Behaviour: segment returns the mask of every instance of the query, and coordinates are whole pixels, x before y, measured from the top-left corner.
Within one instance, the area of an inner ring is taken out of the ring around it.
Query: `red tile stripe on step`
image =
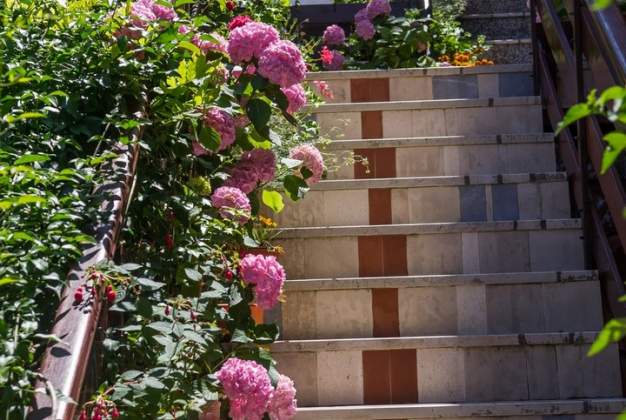
[[[362,351],[363,371],[364,404],[398,404],[417,403],[419,398],[418,391],[416,350],[406,349],[408,350]]]
[[[367,78],[363,79],[350,79],[351,98],[351,102],[375,102],[390,101],[390,83],[389,78]]]

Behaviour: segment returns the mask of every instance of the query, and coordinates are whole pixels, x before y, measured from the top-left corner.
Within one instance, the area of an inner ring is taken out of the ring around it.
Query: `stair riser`
[[[488,98],[522,96],[528,96],[533,95],[533,84],[531,72],[527,70],[517,71],[508,71],[500,73],[492,72],[473,74],[467,69],[452,68],[447,71],[440,69],[438,73],[449,73],[451,74],[431,75],[426,74],[428,70],[405,71],[385,77],[328,78],[325,74],[316,77],[326,81],[333,93],[333,98],[326,101],[330,103],[374,102],[395,101],[471,98]]]
[[[332,156],[327,160],[337,167],[328,173],[328,179],[383,178],[402,177],[455,176],[553,172],[556,168],[555,144],[551,143],[527,143],[492,145],[466,145],[444,146],[396,147],[369,149],[356,149],[349,151],[332,151]]]
[[[587,345],[571,345],[563,344],[501,347],[392,349],[384,350],[363,350],[274,353],[280,371],[294,379],[298,393],[298,402],[301,407],[317,406],[405,403],[446,403],[497,401],[521,401],[533,399],[545,399],[597,397],[616,397],[621,395],[620,371],[615,368],[618,358],[615,345],[594,358],[586,357]]]
[[[497,63],[506,64],[520,64],[532,62],[532,45],[528,42],[518,42],[511,44],[492,44],[490,50],[485,53],[485,57],[492,60]]]
[[[282,340],[295,340],[397,336],[534,333],[561,331],[594,331],[602,328],[602,315],[599,285],[596,281],[566,283],[501,285],[472,285],[432,287],[304,291],[286,291],[287,301],[281,305]]]
[[[531,271],[578,270],[583,268],[583,260],[581,234],[578,229],[566,230],[511,231],[491,232],[446,233],[411,235],[398,235],[327,237],[314,237],[298,239],[280,239],[276,241],[284,247],[286,253],[280,257],[290,279],[310,278],[359,277],[402,275],[481,273],[526,272]]]
[[[523,12],[528,11],[526,0],[468,0],[465,11],[466,14],[476,14],[499,13],[504,13]]]
[[[497,16],[495,17],[473,18],[462,18],[462,25],[464,29],[475,35],[483,35],[488,39],[521,39],[530,37],[530,16],[509,17]]]
[[[274,217],[280,227],[362,225],[384,223],[402,224],[407,223],[449,222],[536,219],[558,219],[570,217],[569,195],[567,182],[547,182],[543,183],[500,184],[383,189],[362,189],[319,191],[310,191],[303,200],[289,207]],[[345,204],[350,202],[350,211],[346,211]]]
[[[401,110],[345,111],[318,113],[316,117],[320,125],[321,134],[327,138],[344,140],[353,139],[397,138],[411,137],[486,134],[542,132],[541,105],[512,105],[514,106],[470,107],[465,108]]]

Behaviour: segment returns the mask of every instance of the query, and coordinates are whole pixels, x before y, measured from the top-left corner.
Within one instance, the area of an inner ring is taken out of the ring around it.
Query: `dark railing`
[[[545,105],[548,119],[554,130],[563,118],[566,108],[577,102],[584,101],[590,89],[603,89],[611,85],[626,85],[626,24],[617,6],[612,6],[602,11],[592,11],[591,0],[573,0],[566,2],[567,8],[559,11],[552,0],[530,0],[532,27],[535,77]],[[594,266],[600,271],[608,316],[626,316],[624,305],[618,302],[618,298],[626,293],[618,262],[625,261],[626,239],[626,221],[623,217],[623,211],[626,206],[626,196],[622,179],[615,167],[600,176],[602,157],[605,148],[602,129],[607,123],[595,117],[588,117],[574,128],[562,130],[557,140],[560,158],[570,178],[573,201],[583,221],[587,268]]]
[[[299,23],[301,31],[309,35],[313,35],[317,36],[321,35],[327,26],[333,24],[337,24],[349,33],[352,29],[355,14],[365,6],[367,2],[364,0],[362,4],[334,4],[312,5],[296,5],[291,8],[291,13],[293,17]],[[426,0],[397,0],[391,2],[392,8],[391,14],[394,16],[402,16],[405,10],[415,8],[426,11],[424,13],[429,13],[431,1],[426,8]]]
[[[81,391],[88,366],[102,307],[99,299],[92,299],[88,305],[74,305],[74,291],[83,284],[88,268],[113,257],[126,210],[132,194],[139,152],[137,141],[140,137],[140,130],[133,134],[131,145],[119,145],[116,150],[118,157],[102,167],[106,181],[94,190],[94,195],[102,198],[100,206],[102,221],[95,231],[96,243],[84,251],[82,256],[74,269],[69,273],[68,284],[64,290],[56,315],[52,333],[61,341],[49,346],[45,353],[40,370],[40,380],[36,386],[38,391],[28,419],[69,420],[75,416],[76,402],[80,400]],[[59,398],[57,392],[72,399]]]

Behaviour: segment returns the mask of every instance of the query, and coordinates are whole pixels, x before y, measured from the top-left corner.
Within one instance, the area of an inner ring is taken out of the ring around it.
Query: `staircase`
[[[487,57],[499,64],[528,63],[532,62],[532,49],[530,35],[530,20],[528,7],[525,0],[467,0],[466,14],[460,18],[464,28],[473,34],[483,34],[486,38],[491,50],[487,52]]]
[[[418,419],[484,417],[499,419],[611,419],[625,407],[616,346],[591,359],[585,353],[603,323],[598,273],[584,269],[580,220],[572,218],[566,175],[557,172],[553,134],[543,132],[541,102],[532,95],[531,65],[519,64],[471,68],[411,69],[387,71],[323,72],[309,78],[327,80],[335,94],[334,102],[319,107],[315,114],[325,134],[333,139],[325,151],[338,157],[354,153],[368,158],[368,164],[347,165],[313,188],[303,201],[284,210],[277,218],[282,228],[277,240],[288,251],[281,259],[290,277],[286,285],[287,302],[269,316],[280,323],[283,338],[271,348],[281,371],[295,380],[298,391],[299,419]]]

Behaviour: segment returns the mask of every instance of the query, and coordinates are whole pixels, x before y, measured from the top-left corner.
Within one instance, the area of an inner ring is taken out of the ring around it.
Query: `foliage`
[[[89,410],[96,409],[103,400],[129,418],[196,418],[204,405],[220,397],[220,387],[214,373],[227,357],[255,360],[267,368],[274,383],[279,375],[265,347],[278,337],[276,325],[257,323],[251,318],[255,289],[241,280],[237,268],[242,252],[277,252],[270,243],[272,220],[259,215],[281,210],[283,194],[298,200],[309,188],[305,180],[311,173],[296,160],[287,159],[290,147],[301,141],[312,141],[317,136],[316,124],[285,112],[289,103],[279,88],[255,73],[237,76],[226,55],[218,51],[202,52],[198,40],[217,42],[211,30],[225,35],[227,22],[239,11],[280,24],[284,22],[285,1],[277,1],[265,8],[254,2],[238,1],[238,10],[230,13],[225,2],[212,2],[209,16],[187,16],[184,0],[177,2],[177,21],[155,20],[136,25],[127,2],[100,0],[63,3],[51,0],[32,2],[23,0],[2,9],[0,103],[0,294],[5,304],[0,311],[0,410],[6,419],[20,419],[31,402],[38,364],[50,330],[50,324],[67,272],[85,245],[91,241],[90,230],[98,221],[98,197],[91,192],[100,181],[98,166],[115,156],[111,151],[117,142],[128,142],[130,129],[143,131],[137,179],[115,262],[97,267],[83,281],[85,290],[106,291],[112,313],[124,321],[110,327],[106,335],[106,376]],[[272,149],[277,155],[276,178],[249,194],[253,216],[248,224],[222,218],[211,204],[210,194],[228,178],[228,172],[244,152],[256,148]],[[238,126],[235,145],[217,154],[221,139],[215,129],[202,123],[203,113],[216,106],[235,119],[251,121]],[[193,154],[198,145],[206,152]]]
[[[460,23],[452,16],[442,11],[436,11],[432,16],[424,16],[419,9],[408,9],[401,18],[382,15],[372,20],[376,34],[370,39],[364,39],[355,32],[350,35],[345,46],[334,49],[346,52],[346,69],[392,68],[431,67],[442,65],[455,65],[466,66],[480,64],[490,64],[490,62],[480,60],[480,56],[485,50],[485,38],[481,36],[475,38],[461,27]]]

